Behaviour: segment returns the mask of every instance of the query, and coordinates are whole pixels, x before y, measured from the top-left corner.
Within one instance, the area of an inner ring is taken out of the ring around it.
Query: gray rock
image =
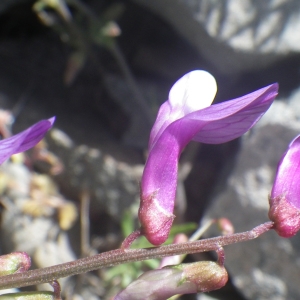
[[[61,230],[57,222],[53,217],[53,212],[51,216],[35,216],[24,213],[24,204],[30,197],[30,189],[32,174],[26,166],[22,164],[12,163],[8,161],[0,168],[2,178],[7,178],[7,187],[5,188],[0,200],[5,209],[1,213],[1,228],[0,233],[2,241],[1,246],[2,253],[9,253],[15,251],[25,251],[31,257],[33,266],[41,268],[74,260],[76,257],[69,244],[69,238],[67,233]],[[62,287],[64,287],[67,279],[63,279],[61,282]]]
[[[166,21],[188,41],[197,48],[202,55],[221,71],[225,73],[236,73],[242,71],[247,71],[265,67],[276,61],[300,50],[300,37],[298,33],[300,25],[300,2],[296,0],[268,1],[254,1],[248,0],[244,1],[234,0],[219,1],[203,0],[192,0],[188,1],[176,0],[156,0],[152,1],[142,0],[133,0],[137,3],[145,6],[162,17]]]
[[[59,183],[68,194],[73,196],[75,199],[85,191],[88,191],[92,200],[91,207],[92,214],[101,214],[105,213],[115,220],[119,222],[121,219],[123,211],[139,199],[139,188],[138,183],[141,177],[143,165],[131,165],[119,161],[112,156],[101,152],[100,150],[83,145],[74,145],[74,147],[72,142],[70,147],[62,146],[61,141],[56,138],[57,134],[50,133],[49,140],[51,147],[59,157],[63,160],[65,167],[64,172],[56,178]]]
[[[207,217],[228,217],[234,225],[237,232],[248,230],[268,220],[268,195],[270,194],[278,162],[290,142],[300,131],[300,89],[293,93],[287,102],[276,101],[267,113],[248,135],[244,136],[242,146],[238,158],[236,166],[228,180],[227,188],[223,193],[215,198],[213,204],[207,213]],[[248,299],[257,299],[261,300],[274,299],[280,300],[287,299],[299,299],[300,295],[298,278],[300,262],[299,258],[300,242],[299,234],[290,239],[281,238],[274,232],[269,232],[253,241],[229,246],[225,248],[226,256],[226,266],[232,277],[233,282]]]

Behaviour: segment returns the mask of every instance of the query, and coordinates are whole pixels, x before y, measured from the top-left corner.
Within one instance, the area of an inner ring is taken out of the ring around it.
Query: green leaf
[[[121,228],[123,236],[126,237],[134,231],[134,219],[131,212],[129,210],[125,210],[127,211],[124,211],[121,222]]]

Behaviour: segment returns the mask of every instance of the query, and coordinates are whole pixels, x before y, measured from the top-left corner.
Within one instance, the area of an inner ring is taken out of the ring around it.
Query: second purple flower
[[[282,157],[279,163],[272,190],[269,201],[270,205],[269,216],[274,223],[274,228],[279,235],[288,238],[294,236],[300,229],[300,134],[291,142],[287,150]]]

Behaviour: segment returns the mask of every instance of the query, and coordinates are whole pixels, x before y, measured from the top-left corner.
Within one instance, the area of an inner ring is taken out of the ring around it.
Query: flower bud
[[[230,220],[226,218],[221,218],[217,220],[217,224],[223,235],[233,234],[234,232],[234,227]]]
[[[198,262],[189,264],[183,264],[176,266],[170,266],[155,270],[149,271],[140,276],[137,280],[133,282],[125,289],[118,294],[113,300],[142,300],[146,299],[157,300],[164,300],[176,294],[187,294],[201,292],[206,292],[221,288],[225,285],[228,279],[228,275],[224,267],[215,262],[207,261]]]
[[[29,256],[26,252],[14,252],[9,254],[0,256],[0,276],[2,276],[17,273],[26,271],[30,268],[31,264],[31,260]]]
[[[146,196],[141,195],[141,201],[139,210],[138,215],[140,221],[142,225],[141,229],[141,233],[148,239],[148,241],[154,245],[159,245],[165,242],[168,237],[173,221],[175,217],[172,212],[174,208],[171,208],[171,212],[167,209],[163,208],[160,204],[156,196],[158,194],[155,192],[150,195]]]
[[[221,265],[216,262],[208,261],[203,261],[195,263],[187,264],[184,268],[184,272],[185,280],[189,282],[193,282],[197,287],[197,292],[207,292],[219,289],[227,283],[228,279],[228,275],[226,269]]]
[[[269,217],[274,223],[274,228],[279,235],[283,237],[290,237],[296,234],[300,228],[300,184],[299,186],[300,178],[300,134],[291,142],[286,152],[281,159],[279,163],[269,202],[270,204]]]

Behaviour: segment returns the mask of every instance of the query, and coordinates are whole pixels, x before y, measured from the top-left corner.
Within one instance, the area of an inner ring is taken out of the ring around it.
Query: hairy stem
[[[256,227],[249,231],[202,240],[164,246],[154,248],[138,249],[131,249],[125,250],[119,249],[106,252],[89,257],[80,259],[74,261],[40,269],[31,270],[21,273],[4,276],[0,277],[0,289],[14,288],[19,287],[33,285],[50,282],[59,278],[80,274],[101,268],[125,263],[169,256],[193,253],[199,252],[214,251],[220,249],[220,247],[240,242],[251,240],[268,231],[273,227],[273,222],[267,222]]]

